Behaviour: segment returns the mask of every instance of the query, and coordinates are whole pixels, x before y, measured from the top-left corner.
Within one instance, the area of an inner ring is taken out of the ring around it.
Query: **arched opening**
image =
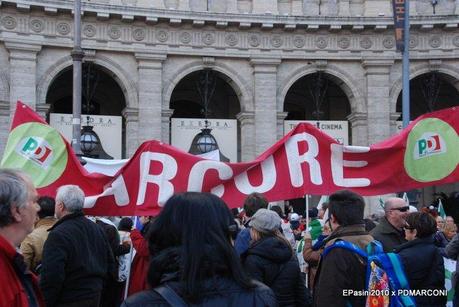
[[[170,109],[174,110],[171,122],[171,144],[188,152],[197,153],[193,149],[195,136],[205,127],[207,121],[212,134],[215,138],[222,156],[227,158],[232,162],[240,161],[240,133],[237,121],[236,116],[240,111],[240,104],[238,96],[231,86],[231,79],[222,73],[209,69],[205,69],[191,73],[183,78],[176,86],[172,93],[170,103]]]
[[[422,115],[431,112],[459,105],[459,92],[453,85],[458,81],[448,75],[438,72],[433,71],[416,77],[410,80],[410,120],[413,120]],[[459,183],[451,183],[453,184],[438,185],[414,190],[407,192],[410,202],[419,207],[436,203],[438,198],[442,195],[447,197],[442,201],[447,214],[454,217],[456,222],[459,221],[459,197],[448,197],[459,193]],[[402,91],[397,98],[396,111],[402,113]],[[402,120],[400,115],[399,121]],[[398,126],[401,126],[401,121]]]
[[[327,133],[341,142],[350,144],[351,136],[351,130],[347,122],[347,116],[351,114],[350,102],[348,97],[340,86],[342,81],[332,75],[322,72],[318,72],[301,77],[295,82],[287,92],[284,102],[284,112],[288,113],[284,123],[284,131],[286,134],[297,121],[307,121],[322,129]],[[297,214],[305,215],[305,198],[298,198],[300,199],[289,200],[289,203]],[[321,195],[315,195],[310,197],[310,204],[318,204]],[[339,127],[343,128],[331,131],[327,131],[325,127],[330,127],[331,122],[335,124],[333,127]]]
[[[121,88],[116,81],[112,73],[103,67],[91,62],[85,62],[82,68],[82,115],[91,115],[91,117],[83,116],[82,122],[82,126],[90,124],[98,134],[101,140],[103,149],[111,156],[116,159],[120,159],[125,156],[125,125],[124,120],[121,115],[122,110],[126,107],[126,102],[124,94]],[[46,103],[50,105],[49,112],[47,116],[49,122],[63,133],[68,139],[71,138],[71,119],[72,108],[73,70],[71,65],[59,73],[50,85],[47,92],[46,99]],[[67,114],[66,116],[60,114]]]

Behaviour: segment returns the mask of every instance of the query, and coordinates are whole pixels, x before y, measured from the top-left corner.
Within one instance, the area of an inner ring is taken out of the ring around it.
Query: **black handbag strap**
[[[170,306],[177,307],[187,307],[189,306],[173,289],[166,284],[155,288],[153,290],[159,294],[163,299],[167,301]]]

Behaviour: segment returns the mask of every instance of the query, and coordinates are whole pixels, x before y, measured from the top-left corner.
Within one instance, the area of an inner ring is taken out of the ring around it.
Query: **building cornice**
[[[209,25],[220,27],[236,26],[242,29],[252,28],[277,29],[283,29],[289,31],[297,29],[303,29],[309,31],[316,31],[320,29],[329,29],[333,31],[346,30],[360,31],[366,29],[372,29],[376,31],[382,31],[393,28],[393,20],[391,16],[302,16],[263,14],[251,14],[231,13],[205,12],[148,7],[125,6],[90,2],[82,2],[82,15],[95,16],[99,19],[104,20],[113,18],[128,23],[139,20],[150,23],[166,22],[176,26],[182,24],[191,24],[198,27]],[[51,15],[59,13],[71,14],[73,10],[73,1],[65,0],[0,0],[0,6],[12,6],[21,11],[28,11],[32,9],[41,9],[46,13]],[[410,16],[411,27],[429,30],[435,27],[443,27],[449,29],[457,29],[459,24],[459,18],[457,14],[437,16],[433,15]]]

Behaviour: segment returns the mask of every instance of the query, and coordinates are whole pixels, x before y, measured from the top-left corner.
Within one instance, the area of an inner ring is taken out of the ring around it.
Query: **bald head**
[[[384,204],[385,216],[390,223],[395,227],[400,229],[403,228],[406,222],[405,220],[407,215],[409,214],[409,206],[404,199],[396,197],[388,198]]]

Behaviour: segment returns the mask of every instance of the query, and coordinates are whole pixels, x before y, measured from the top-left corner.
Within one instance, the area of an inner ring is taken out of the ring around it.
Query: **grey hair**
[[[84,201],[85,196],[84,193],[80,187],[76,185],[65,185],[58,188],[56,196],[56,203],[62,203],[66,209],[68,211],[72,213],[79,211],[83,209]]]
[[[11,208],[14,207],[22,208],[26,206],[29,196],[27,182],[28,176],[23,172],[18,170],[8,169],[0,169],[0,227],[4,227],[12,224],[14,220],[11,212]]]

